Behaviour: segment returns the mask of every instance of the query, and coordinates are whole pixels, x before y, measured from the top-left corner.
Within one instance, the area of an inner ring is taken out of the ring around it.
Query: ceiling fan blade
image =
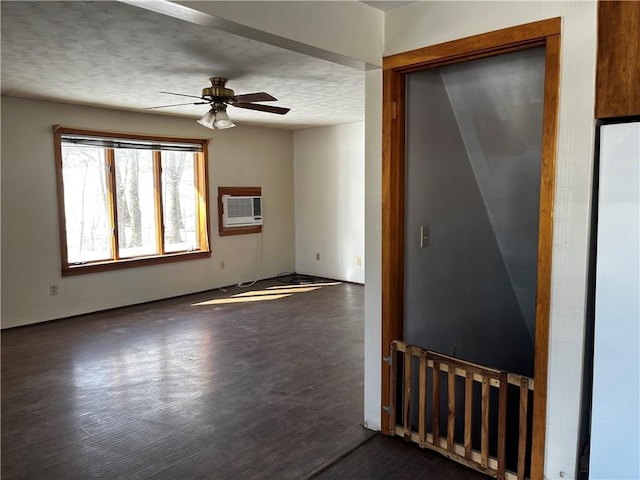
[[[239,95],[235,95],[233,98],[231,103],[247,103],[254,102],[273,101],[277,101],[277,99],[269,94],[265,92],[258,92],[256,93],[245,94]]]
[[[230,104],[233,106],[239,108],[254,110],[283,115],[290,111],[290,108],[279,107],[267,105],[258,104],[250,103],[238,103],[234,104]]]
[[[166,105],[142,108],[145,110],[163,108],[171,107],[189,105],[196,105],[207,104],[210,102],[191,102],[187,103]]]
[[[202,99],[202,97],[185,94],[171,92],[161,91],[158,93],[174,95],[178,96],[182,96],[186,97]]]

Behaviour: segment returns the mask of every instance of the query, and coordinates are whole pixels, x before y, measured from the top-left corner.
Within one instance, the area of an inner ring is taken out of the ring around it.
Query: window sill
[[[108,271],[132,268],[169,263],[209,258],[211,257],[211,251],[201,251],[171,253],[160,256],[151,256],[120,259],[115,261],[111,260],[107,261],[68,265],[62,267],[62,276],[69,276],[85,274]]]

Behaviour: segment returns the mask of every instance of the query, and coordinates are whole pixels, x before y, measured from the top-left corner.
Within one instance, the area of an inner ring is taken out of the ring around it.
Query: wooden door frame
[[[553,211],[559,86],[561,18],[558,17],[465,38],[390,56],[383,58],[383,153],[382,176],[382,358],[389,357],[391,340],[403,340],[405,164],[405,79],[406,73],[539,46],[546,46],[540,193],[534,372],[533,429],[532,438],[531,480],[543,480],[546,422],[552,244]],[[382,406],[390,405],[390,366],[382,362]],[[383,433],[390,434],[389,414],[382,410],[381,429]]]

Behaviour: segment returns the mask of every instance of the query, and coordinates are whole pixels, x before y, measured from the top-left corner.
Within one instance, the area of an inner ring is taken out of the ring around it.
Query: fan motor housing
[[[209,79],[211,83],[211,87],[207,87],[202,90],[202,97],[215,99],[216,98],[229,98],[234,96],[234,91],[231,89],[225,87],[227,80],[223,78],[218,77],[214,77]]]

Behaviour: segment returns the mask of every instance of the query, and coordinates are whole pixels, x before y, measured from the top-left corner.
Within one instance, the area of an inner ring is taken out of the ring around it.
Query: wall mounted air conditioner
[[[262,209],[262,196],[238,196],[222,195],[223,213],[223,227],[254,226],[263,224]]]

